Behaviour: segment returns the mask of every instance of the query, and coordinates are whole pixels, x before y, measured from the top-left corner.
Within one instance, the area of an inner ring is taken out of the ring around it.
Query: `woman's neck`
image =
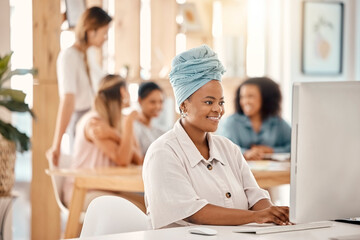
[[[189,123],[184,119],[181,119],[180,122],[183,127],[190,138],[198,149],[200,148],[198,147],[203,147],[208,145],[207,143],[206,132],[200,130]]]
[[[151,124],[151,117],[146,116],[142,111],[139,118],[139,120],[140,122],[146,126],[148,126],[148,128]]]
[[[262,124],[262,120],[261,115],[259,112],[258,114],[256,114],[250,117],[249,118],[254,131],[257,132],[259,132],[261,128]]]
[[[88,48],[89,47],[82,44],[78,41],[76,41],[73,46],[78,50],[81,52],[86,52],[86,51]]]

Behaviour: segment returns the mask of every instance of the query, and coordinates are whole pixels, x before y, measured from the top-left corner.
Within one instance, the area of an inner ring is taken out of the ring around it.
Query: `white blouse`
[[[88,49],[88,59],[92,84],[91,88],[89,77],[86,71],[86,65],[84,59],[84,53],[81,52],[74,47],[70,47],[65,49],[60,52],[57,61],[57,73],[58,81],[59,95],[62,96],[68,93],[74,94],[75,98],[75,110],[80,111],[85,110],[90,108],[97,90],[100,79],[106,74],[100,72],[100,67],[95,67],[93,49],[91,48]]]
[[[259,187],[249,167],[241,153],[239,147],[224,137],[213,135],[209,133],[207,135],[210,152],[209,160],[205,160],[196,147],[178,120],[173,129],[164,134],[153,143],[148,150],[144,161],[143,170],[143,176],[145,192],[145,202],[147,209],[147,213],[151,218],[154,229],[165,227],[169,225],[189,225],[191,224],[182,220],[192,215],[208,204],[211,204],[228,208],[245,209],[247,210],[260,200],[265,198],[270,199],[269,194],[264,190]]]

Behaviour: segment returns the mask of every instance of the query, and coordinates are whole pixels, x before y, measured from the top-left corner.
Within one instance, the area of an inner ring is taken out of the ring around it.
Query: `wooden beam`
[[[33,109],[36,115],[37,119],[33,121],[32,154],[32,164],[31,201],[32,212],[31,223],[31,239],[43,239],[54,240],[60,238],[60,220],[59,209],[55,201],[54,194],[49,176],[45,175],[45,169],[49,168],[45,156],[45,152],[51,145],[54,131],[58,104],[58,97],[56,71],[56,61],[60,48],[60,27],[61,23],[60,0],[33,0],[33,51],[34,67],[38,69],[38,74],[34,80],[34,92]]]
[[[121,68],[128,65],[129,69],[128,76],[130,80],[135,79],[139,79],[140,75],[140,8],[141,4],[140,0],[115,0],[115,10],[113,24],[114,24],[115,38],[115,72],[118,73]]]
[[[177,28],[176,19],[177,9],[177,5],[176,1],[162,0],[152,0],[151,3],[151,78],[168,78],[168,74],[171,68],[171,62],[174,57],[176,53],[176,40]]]

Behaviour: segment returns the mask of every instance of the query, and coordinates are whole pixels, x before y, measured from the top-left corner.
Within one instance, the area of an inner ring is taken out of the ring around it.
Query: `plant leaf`
[[[38,69],[16,69],[12,71],[11,71],[3,78],[2,79],[0,83],[0,86],[10,79],[12,76],[17,75],[24,75],[29,73],[35,75],[36,75],[38,71],[36,70]]]
[[[11,98],[12,100],[20,102],[24,102],[26,95],[23,91],[19,90],[12,89],[8,88],[4,88],[0,89],[0,96],[5,96],[2,98],[8,99],[6,98]],[[0,99],[1,101],[1,97]]]
[[[1,105],[5,107],[11,111],[20,112],[29,112],[33,118],[34,117],[35,117],[34,113],[32,111],[29,107],[28,104],[21,102],[11,100],[7,101],[4,101],[0,100],[0,105]]]
[[[30,141],[29,137],[25,134],[20,132],[14,127],[11,124],[3,122],[4,121],[0,120],[0,133],[2,136],[10,141],[11,141],[15,142],[17,150],[17,151],[21,152],[21,153],[30,149]]]
[[[7,71],[9,67],[9,63],[12,55],[13,53],[14,52],[10,52],[10,53],[6,55],[2,58],[0,56],[0,79],[2,79],[2,75]]]

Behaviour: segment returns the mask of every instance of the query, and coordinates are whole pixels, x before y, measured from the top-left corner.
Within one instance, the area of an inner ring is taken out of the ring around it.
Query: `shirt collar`
[[[175,124],[173,129],[180,145],[180,146],[189,160],[191,167],[193,167],[203,160],[206,161],[190,138],[181,124],[179,119]],[[222,163],[224,166],[224,161],[221,160],[221,156],[218,150],[215,146],[212,137],[211,133],[207,133],[207,137],[210,151],[209,150],[210,156],[209,158],[211,162],[213,159],[218,161]]]

